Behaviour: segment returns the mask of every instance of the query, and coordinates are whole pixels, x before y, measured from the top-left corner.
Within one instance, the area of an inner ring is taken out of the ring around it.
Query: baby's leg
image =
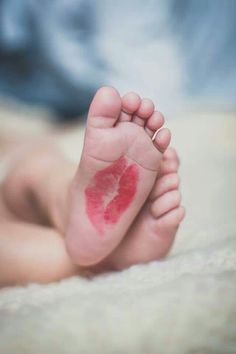
[[[62,217],[66,214],[57,212],[66,204],[59,202],[55,195],[57,190],[57,194],[62,199],[68,188],[67,182],[70,183],[74,173],[73,164],[66,160],[52,144],[44,143],[38,143],[35,147],[29,146],[23,153],[21,158],[18,156],[12,167],[11,171],[4,182],[0,186],[0,287],[35,282],[46,283],[56,281],[77,274],[85,274],[85,268],[83,271],[73,264],[66,250],[63,236],[58,230],[49,226],[55,224],[49,220],[55,220],[59,228],[62,223]],[[51,169],[50,178],[48,176]]]
[[[25,284],[31,282],[37,282],[44,283],[56,281],[78,273],[78,267],[72,264],[71,260],[68,255],[65,248],[64,240],[58,232],[51,228],[20,222],[11,222],[7,221],[0,224],[0,287],[21,284]]]
[[[52,141],[39,141],[33,145],[31,144],[22,150],[15,159],[9,172],[1,187],[2,191],[2,199],[10,212],[14,220],[21,220],[27,222],[34,223],[55,228],[64,236],[68,208],[67,207],[68,192],[72,180],[76,170],[77,166],[63,156]]]

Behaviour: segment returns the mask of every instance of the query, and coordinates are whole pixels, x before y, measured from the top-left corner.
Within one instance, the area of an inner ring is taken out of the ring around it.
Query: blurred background
[[[178,108],[186,105],[226,110],[235,110],[236,103],[236,0],[121,0],[117,1],[107,0],[0,0],[0,97],[2,106],[14,106],[16,102],[32,107],[42,107],[49,113],[48,117],[63,121],[76,119],[84,114],[95,91],[100,85],[113,85],[122,93],[131,90],[152,98],[160,110],[166,113],[175,112]]]

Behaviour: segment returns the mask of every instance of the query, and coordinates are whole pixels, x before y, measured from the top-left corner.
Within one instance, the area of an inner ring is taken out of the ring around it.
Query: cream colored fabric
[[[179,231],[178,238],[168,259],[146,265],[138,265],[119,273],[103,275],[91,280],[75,277],[56,284],[40,285],[4,289],[0,290],[0,354],[42,354],[47,353],[54,354],[117,354],[121,353],[148,354],[186,354],[193,353],[236,354],[236,118],[235,114],[188,112],[169,122],[174,134],[173,144],[177,147],[181,157],[182,165],[181,169],[183,198],[187,211],[186,219]],[[81,132],[60,142],[69,155],[72,151],[75,159],[79,155],[78,138]]]

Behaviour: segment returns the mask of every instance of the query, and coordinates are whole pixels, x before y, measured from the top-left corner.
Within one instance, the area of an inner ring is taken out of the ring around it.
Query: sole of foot
[[[69,215],[66,232],[66,244],[69,255],[76,264],[84,266],[94,265],[103,259],[114,250],[124,237],[146,200],[154,184],[160,169],[163,154],[170,142],[170,131],[163,127],[164,119],[161,113],[155,110],[153,102],[148,99],[142,99],[136,94],[131,92],[122,97],[113,87],[103,87],[97,91],[89,109],[85,135],[84,146],[79,166],[70,190],[70,200]]]

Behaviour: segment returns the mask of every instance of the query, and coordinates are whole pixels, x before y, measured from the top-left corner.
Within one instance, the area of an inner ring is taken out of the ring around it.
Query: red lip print
[[[110,166],[96,173],[91,182],[85,191],[86,201],[86,210],[90,220],[101,235],[104,231],[105,224],[115,224],[119,219],[121,215],[128,207],[132,201],[136,193],[138,178],[138,167],[134,164],[127,166],[126,158],[122,157]]]

